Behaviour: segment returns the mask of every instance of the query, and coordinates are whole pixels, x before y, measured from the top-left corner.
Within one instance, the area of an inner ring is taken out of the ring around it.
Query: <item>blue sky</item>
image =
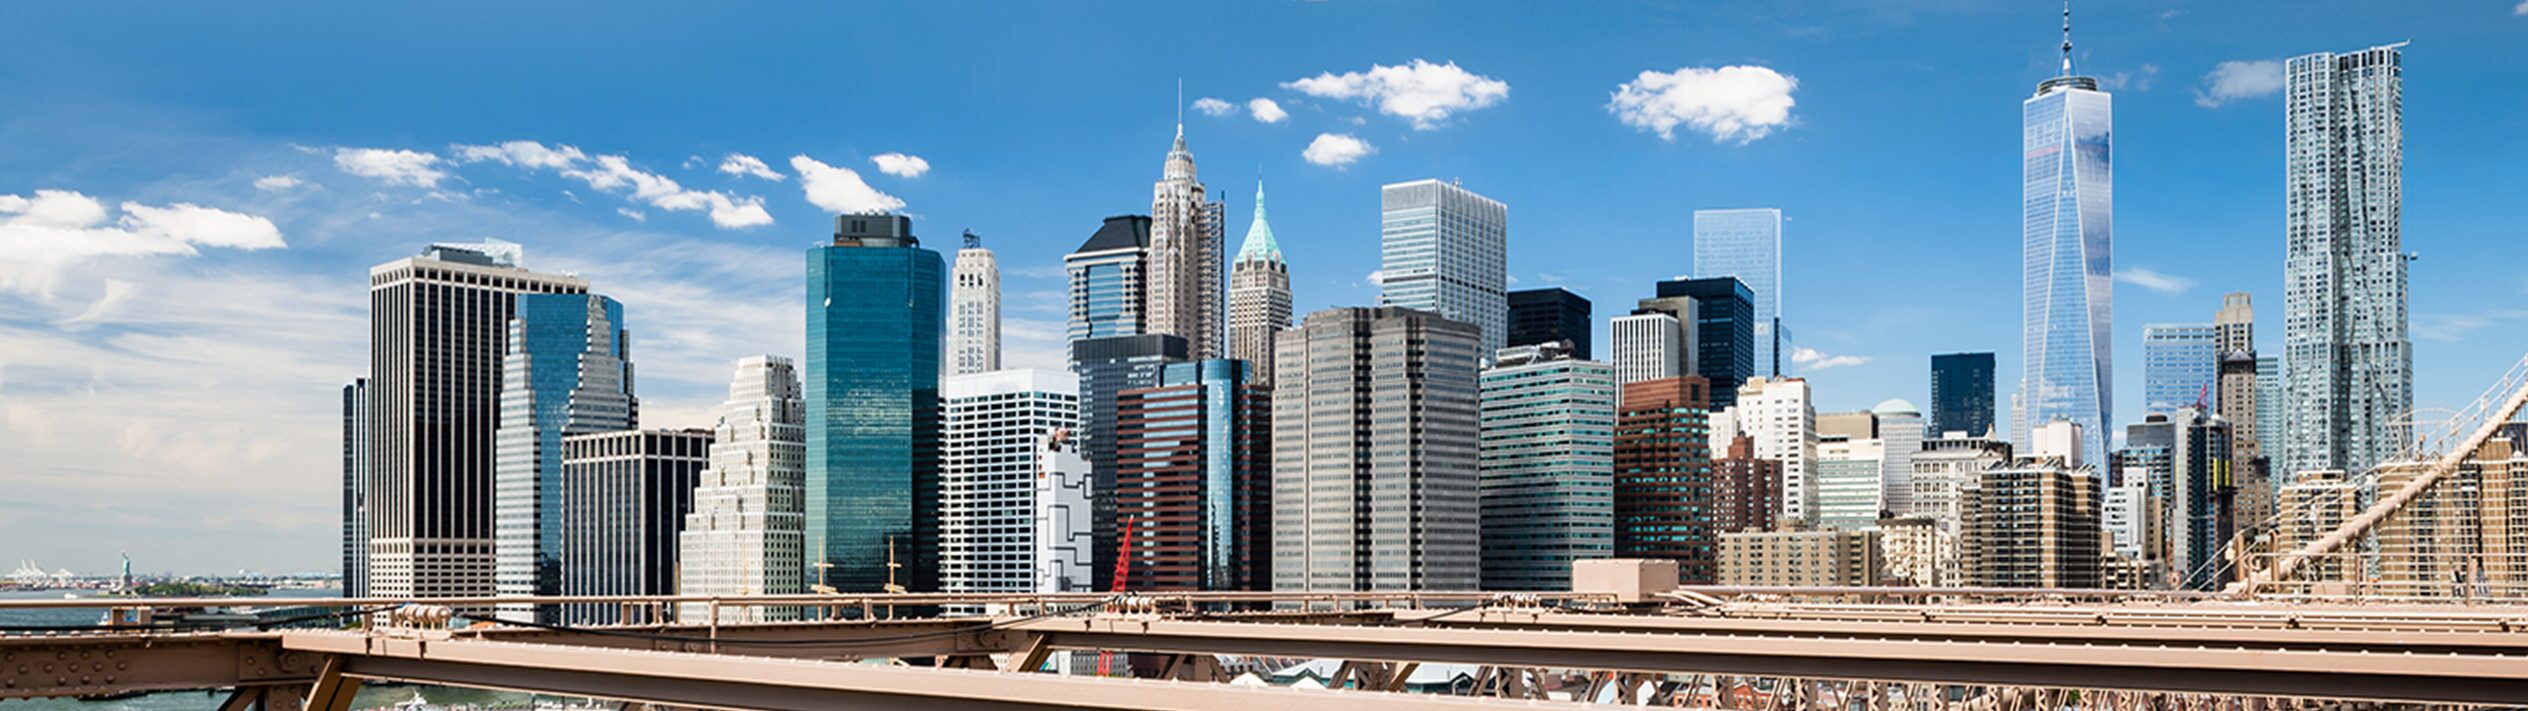
[[[1301,311],[1375,300],[1378,184],[1452,177],[1511,206],[1511,272],[1519,288],[1561,283],[1596,300],[1600,326],[1661,278],[1689,271],[1688,224],[1694,208],[1770,206],[1786,210],[1785,318],[1826,366],[1805,369],[1827,410],[1926,397],[1928,355],[1968,349],[1999,353],[2004,403],[2019,360],[2018,102],[2055,68],[2057,6],[2044,1],[1779,2],[1769,3],[953,3],[802,7],[754,2],[693,7],[463,3],[417,9],[294,3],[17,3],[0,35],[0,453],[0,559],[103,572],[127,549],[144,571],[330,570],[336,554],[337,387],[365,370],[365,269],[435,242],[498,237],[526,244],[530,267],[578,272],[625,303],[647,425],[705,425],[738,356],[801,352],[801,249],[827,235],[832,209],[900,204],[935,247],[972,228],[1001,255],[1012,366],[1059,366],[1059,258],[1111,214],[1146,212],[1184,89],[1186,130],[1203,175],[1244,234],[1255,177],[1264,176]],[[2520,355],[2519,205],[2528,157],[2528,7],[2517,0],[2246,2],[2147,0],[2076,7],[2077,64],[2116,94],[2116,410],[2138,416],[2142,325],[2210,319],[2225,291],[2252,291],[2267,352],[2281,343],[2282,116],[2270,60],[2407,40],[2405,246],[2421,255],[2410,285],[2419,406],[2460,406]],[[1654,100],[1620,112],[1610,104],[1628,82]],[[1260,97],[1283,114],[1268,123],[1249,104]],[[1220,116],[1190,107],[1204,97],[1227,103]]]

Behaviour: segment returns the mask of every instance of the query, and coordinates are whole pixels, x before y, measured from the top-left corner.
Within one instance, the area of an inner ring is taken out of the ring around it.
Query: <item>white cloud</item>
[[[1670,72],[1642,71],[1635,80],[1618,86],[1607,108],[1625,124],[1657,133],[1663,140],[1673,140],[1676,127],[1682,126],[1711,135],[1715,142],[1749,143],[1790,125],[1797,79],[1763,66],[1739,65],[1715,68],[1686,67]]]
[[[2157,64],[2142,64],[2139,72],[2118,71],[2101,79],[2101,85],[2112,92],[2128,89],[2138,92],[2148,92],[2155,84],[2160,68]]]
[[[918,178],[927,173],[931,166],[924,158],[897,152],[890,152],[872,156],[871,160],[882,173],[903,178]]]
[[[1344,167],[1375,151],[1374,147],[1362,140],[1349,134],[1320,133],[1303,151],[1302,157],[1312,164],[1337,167]]]
[[[1246,104],[1251,116],[1254,120],[1263,123],[1279,123],[1286,119],[1288,114],[1278,103],[1268,98],[1257,97],[1251,100]]]
[[[2194,279],[2162,273],[2147,267],[2133,267],[2113,273],[2115,281],[2134,285],[2166,295],[2180,295],[2191,289],[2196,284]]]
[[[45,296],[54,292],[66,267],[107,256],[195,255],[200,247],[254,250],[284,247],[283,237],[276,226],[266,218],[182,203],[160,207],[125,201],[118,208],[125,214],[109,223],[106,205],[90,196],[72,191],[39,190],[30,198],[0,193],[0,292],[13,291]]]
[[[790,158],[791,167],[802,177],[801,186],[809,202],[829,212],[858,214],[891,212],[902,209],[905,204],[902,200],[878,191],[866,183],[856,171],[848,168],[829,165],[802,154]]]
[[[634,167],[624,155],[590,155],[571,145],[548,146],[534,141],[511,141],[489,146],[463,145],[455,147],[459,161],[468,163],[488,161],[530,169],[551,170],[604,192],[627,193],[633,199],[667,211],[704,211],[717,227],[732,229],[772,224],[773,220],[758,196],[738,196],[723,192],[687,190],[670,178]]]
[[[1840,367],[1861,365],[1868,363],[1871,359],[1865,356],[1843,355],[1831,355],[1806,347],[1796,347],[1792,353],[1793,362],[1809,370],[1822,370]]]
[[[259,190],[278,192],[286,191],[303,185],[304,181],[293,176],[275,175],[258,178],[253,184]]]
[[[2252,61],[2223,61],[2202,79],[2202,86],[2195,91],[2195,103],[2206,108],[2215,108],[2234,100],[2256,98],[2274,95],[2283,88],[2283,64],[2277,60],[2256,60]]]
[[[646,221],[647,214],[642,211],[624,207],[618,207],[615,211],[619,214],[635,221]]]
[[[1434,128],[1455,113],[1488,107],[1506,99],[1510,88],[1505,81],[1468,72],[1454,62],[1435,64],[1416,58],[1407,65],[1374,65],[1368,72],[1325,73],[1284,83],[1283,86],[1315,97],[1357,101],[1374,107],[1382,113],[1408,119],[1418,131]]]
[[[2515,16],[2528,16],[2528,0],[2521,0],[2523,1],[2512,9]]]
[[[1209,97],[1202,97],[1193,102],[1191,106],[1194,110],[1205,115],[1215,117],[1223,116],[1236,109],[1228,102],[1217,98]]]
[[[783,181],[786,176],[772,169],[762,160],[754,156],[737,153],[729,153],[717,167],[719,173],[743,176],[751,176],[773,181]]]
[[[436,187],[448,174],[437,166],[443,165],[443,159],[435,153],[398,149],[360,148],[338,148],[333,159],[338,168],[350,174],[379,180],[387,183],[425,187]]]

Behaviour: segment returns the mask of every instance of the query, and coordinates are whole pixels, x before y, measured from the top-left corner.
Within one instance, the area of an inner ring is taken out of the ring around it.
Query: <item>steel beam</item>
[[[0,636],[0,699],[101,696],[150,691],[185,690],[312,683],[323,661],[320,656],[285,651],[274,633],[174,633],[148,635],[118,634],[30,636]]]

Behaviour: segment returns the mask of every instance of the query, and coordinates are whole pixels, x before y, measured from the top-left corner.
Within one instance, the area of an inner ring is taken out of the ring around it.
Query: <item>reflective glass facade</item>
[[[1382,189],[1380,304],[1422,310],[1477,327],[1483,335],[1480,346],[1486,358],[1507,344],[1506,248],[1507,210],[1503,203],[1436,179],[1386,185]]]
[[[1146,272],[1152,219],[1145,216],[1127,215],[1106,218],[1097,232],[1065,258],[1069,289],[1067,340],[1137,335],[1144,332]]]
[[[2285,429],[2278,474],[2333,468],[2357,473],[2396,454],[2410,430],[2403,422],[2412,408],[2412,354],[2408,331],[2406,258],[2401,246],[2402,149],[2401,44],[2342,54],[2320,53],[2289,59],[2285,67],[2286,122]]]
[[[1239,360],[1212,359],[1164,365],[1158,387],[1124,391],[1120,396],[1118,436],[1118,515],[1134,522],[1133,558],[1127,590],[1261,590],[1270,588],[1270,392],[1254,385],[1249,364]]]
[[[1167,364],[1183,362],[1190,347],[1183,338],[1165,334],[1146,334],[1073,341],[1071,362],[1079,378],[1079,416],[1086,436],[1084,444],[1091,471],[1090,493],[1094,544],[1091,565],[1094,590],[1110,590],[1119,534],[1117,519],[1118,419],[1120,394],[1128,390],[1156,387]]]
[[[1505,349],[1497,365],[1480,375],[1483,584],[1487,590],[1569,590],[1572,561],[1610,557],[1614,551],[1614,459],[1616,385],[1612,366],[1566,356],[1555,345]]]
[[[2023,378],[2017,397],[2016,442],[2028,444],[2027,432],[2044,423],[2062,419],[2081,425],[2085,461],[2105,461],[2108,423],[2112,422],[2112,294],[2112,99],[2089,77],[2063,76],[2046,81],[2023,104]]]
[[[945,264],[939,253],[919,247],[905,217],[854,215],[839,217],[835,244],[807,251],[807,348],[805,374],[807,428],[806,525],[809,562],[829,561],[825,582],[844,592],[873,592],[890,582],[889,556],[904,566],[891,577],[913,591],[933,589],[936,536],[939,406],[945,314]],[[819,570],[802,571],[816,581]]]
[[[1745,284],[1753,297],[1754,375],[1779,376],[1788,372],[1789,347],[1781,323],[1781,210],[1772,208],[1696,210],[1693,217],[1693,276],[1697,278],[1733,277]]]
[[[2172,414],[2181,408],[2196,406],[2199,399],[2206,410],[2211,409],[2215,401],[2213,388],[2218,377],[2219,355],[2216,332],[2213,324],[2152,324],[2145,327],[2143,333],[2144,383],[2144,413]]]
[[[1950,432],[1965,432],[1974,436],[1999,436],[1992,429],[1995,417],[1994,353],[1954,353],[1934,355],[1931,361],[1932,410],[1929,436]]]
[[[565,573],[562,529],[564,436],[627,429],[637,423],[621,304],[610,298],[590,295],[528,294],[516,297],[509,335],[500,402],[500,425],[495,436],[495,589],[500,595],[560,595]],[[503,606],[503,618],[526,619],[532,606]]]

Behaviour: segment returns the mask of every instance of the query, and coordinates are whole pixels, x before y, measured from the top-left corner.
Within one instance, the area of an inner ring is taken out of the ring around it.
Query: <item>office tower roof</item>
[[[1259,178],[1252,221],[1237,256],[1238,261],[1257,259],[1277,262],[1282,261],[1282,255],[1267,219],[1263,183]]]
[[[1149,247],[1151,218],[1144,215],[1120,215],[1106,218],[1100,228],[1074,252],[1079,253],[1099,252],[1111,250],[1145,248]]]

